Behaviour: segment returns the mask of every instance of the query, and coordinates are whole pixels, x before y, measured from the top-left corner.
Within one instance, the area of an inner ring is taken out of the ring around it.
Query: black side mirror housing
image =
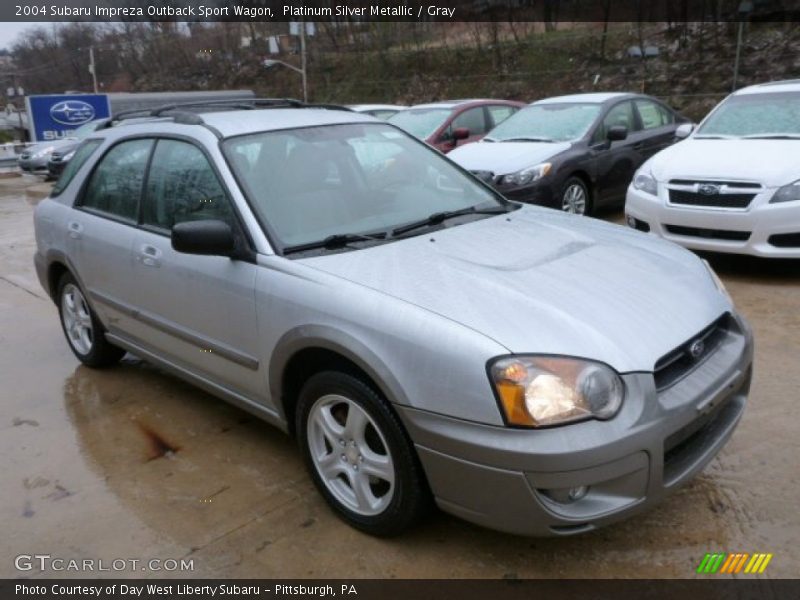
[[[199,220],[179,223],[173,226],[171,233],[171,245],[175,251],[187,254],[223,256],[233,256],[236,244],[234,233],[227,223],[217,220]]]
[[[607,138],[609,142],[617,141],[621,141],[626,139],[628,135],[628,128],[623,125],[614,125],[609,128],[607,132]]]

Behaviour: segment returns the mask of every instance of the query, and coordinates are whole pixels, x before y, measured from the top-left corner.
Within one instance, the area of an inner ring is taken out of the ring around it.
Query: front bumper
[[[667,191],[660,185],[659,197],[652,196],[630,186],[627,192],[625,208],[626,215],[648,225],[650,233],[695,250],[754,255],[763,257],[800,258],[800,202],[770,204],[769,200],[775,190],[770,188],[757,196],[746,210],[723,210],[710,208],[679,206],[667,203],[666,197]],[[791,236],[788,247],[785,242],[787,236]],[[723,239],[726,237],[738,237],[747,239]],[[790,240],[797,239],[796,243]]]
[[[30,158],[26,159],[20,158],[18,161],[18,166],[23,172],[34,173],[39,173],[46,172],[48,167],[47,164],[50,156],[43,158]]]
[[[623,376],[628,391],[620,413],[609,421],[590,421],[542,430],[528,430],[486,426],[400,406],[399,412],[414,442],[436,501],[443,510],[485,527],[521,535],[567,535],[589,531],[649,508],[701,470],[728,441],[744,410],[751,380],[752,336],[746,323],[737,317],[715,351],[688,375],[665,390],[657,391],[652,373],[632,373]],[[572,502],[562,501],[567,490],[588,485],[586,496]]]

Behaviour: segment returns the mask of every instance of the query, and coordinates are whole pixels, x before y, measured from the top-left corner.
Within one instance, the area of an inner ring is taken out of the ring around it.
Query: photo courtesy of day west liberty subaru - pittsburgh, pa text
[[[49,5],[32,3],[25,6],[17,6],[17,16],[44,17],[118,19],[142,17],[152,17],[197,19],[231,18],[237,17],[257,19],[313,17],[385,18],[442,17],[453,18],[456,9],[451,7],[432,5],[411,6],[400,4],[376,3],[368,5],[355,6],[346,4],[338,4],[330,6],[307,6],[303,4],[275,3],[276,7],[243,5],[235,3],[225,6],[186,3],[181,6],[162,5],[157,3],[140,6],[111,6],[107,5],[77,6],[51,4]]]

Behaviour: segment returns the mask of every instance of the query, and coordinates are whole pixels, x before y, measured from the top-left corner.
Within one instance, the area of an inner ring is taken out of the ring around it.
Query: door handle
[[[79,239],[82,237],[83,227],[80,223],[74,221],[68,222],[68,234],[70,238],[75,239]]]
[[[144,244],[139,248],[138,258],[141,263],[146,266],[157,267],[161,266],[161,251],[157,248],[149,244]]]
[[[633,146],[634,149],[636,150],[640,150],[644,148],[644,143],[640,141],[641,142],[636,142]]]

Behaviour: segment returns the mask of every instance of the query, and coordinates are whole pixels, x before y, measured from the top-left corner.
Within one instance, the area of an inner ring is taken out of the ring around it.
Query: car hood
[[[648,165],[657,180],[664,181],[676,178],[735,180],[750,180],[759,182],[769,187],[776,187],[788,184],[800,178],[800,163],[797,158],[800,148],[800,140],[740,140],[734,139],[722,140],[689,138],[660,152],[649,161]]]
[[[459,147],[449,153],[448,157],[466,169],[473,171],[490,171],[496,175],[513,173],[544,161],[570,148],[571,143],[517,142],[491,142],[483,141]]]
[[[731,306],[726,298],[719,292],[699,258],[676,245],[615,225],[537,207],[524,207],[507,216],[492,217],[400,241],[347,252],[304,259],[306,265],[413,304],[472,329],[496,341],[513,353],[542,353],[583,357],[605,362],[621,372],[651,371],[658,359],[695,335]]]

